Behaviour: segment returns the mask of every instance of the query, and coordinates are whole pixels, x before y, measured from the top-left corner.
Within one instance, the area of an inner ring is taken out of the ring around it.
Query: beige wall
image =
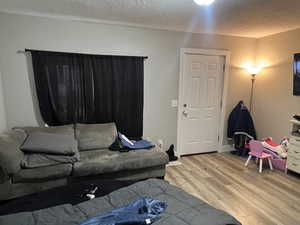
[[[294,113],[300,113],[300,97],[292,96],[292,72],[293,54],[300,51],[300,29],[293,31],[278,34],[259,39],[243,38],[229,36],[185,33],[111,25],[70,21],[24,16],[11,15],[0,13],[0,27],[2,31],[0,37],[0,70],[2,74],[6,119],[3,111],[4,107],[0,107],[0,131],[8,127],[27,125],[37,125],[37,116],[34,109],[33,92],[30,86],[27,62],[23,54],[16,54],[17,50],[26,48],[73,52],[93,53],[98,54],[146,55],[150,57],[145,63],[145,107],[144,134],[154,140],[163,139],[166,146],[176,142],[177,114],[177,109],[171,107],[171,99],[178,99],[179,48],[185,48],[225,49],[231,52],[231,63],[229,79],[228,99],[226,107],[226,120],[228,114],[239,100],[243,99],[248,104],[250,92],[250,77],[241,66],[248,62],[253,62],[257,59],[258,64],[262,63],[268,66],[258,76],[255,84],[253,116],[259,137],[271,136],[277,141],[288,134],[290,125],[289,120]],[[0,104],[2,102],[0,93]]]
[[[1,30],[0,41],[0,69],[3,75],[3,80],[6,103],[7,121],[8,127],[37,124],[37,117],[34,110],[34,104],[29,79],[28,69],[25,56],[15,52],[27,48],[45,50],[102,54],[143,55],[150,56],[145,62],[145,96],[144,119],[144,135],[152,138],[152,140],[163,139],[166,146],[176,142],[177,116],[177,108],[171,108],[171,99],[178,99],[179,55],[179,49],[184,47],[189,48],[222,49],[228,49],[231,53],[231,63],[229,83],[228,101],[226,107],[227,114],[239,100],[248,98],[250,89],[248,77],[244,70],[240,68],[243,63],[254,60],[255,39],[216,35],[195,34],[128,27],[122,26],[80,22],[4,14],[0,14],[0,26]]]
[[[1,133],[5,131],[7,127],[5,111],[4,99],[4,95],[2,83],[2,76],[0,71],[0,133]]]
[[[257,60],[258,64],[265,64],[266,68],[263,69],[262,73],[258,75],[255,85],[254,110],[254,118],[259,138],[271,136],[278,142],[281,138],[289,135],[290,125],[289,121],[293,114],[300,113],[300,97],[292,95],[293,87],[293,55],[300,52],[300,29],[292,31],[286,32],[259,39],[257,49]]]

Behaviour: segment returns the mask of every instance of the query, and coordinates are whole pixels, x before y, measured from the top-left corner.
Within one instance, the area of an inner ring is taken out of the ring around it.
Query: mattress
[[[39,210],[31,212],[25,212],[2,216],[0,218],[0,225],[77,225],[81,222],[96,216],[102,215],[117,207],[120,207],[128,204],[143,197],[148,197],[160,200],[168,203],[168,209],[161,215],[162,219],[152,224],[161,225],[240,225],[242,224],[226,212],[216,209],[199,199],[192,196],[180,189],[172,185],[165,181],[157,179],[150,179],[148,180],[139,182],[124,188],[122,188],[105,196],[81,203],[77,205],[73,205],[67,204]]]

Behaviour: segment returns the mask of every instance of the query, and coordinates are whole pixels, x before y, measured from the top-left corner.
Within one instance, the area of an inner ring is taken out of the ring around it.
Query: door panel
[[[183,74],[181,93],[182,98],[179,107],[179,118],[181,125],[180,135],[181,155],[217,151],[220,110],[220,107],[223,82],[223,72],[224,58],[220,56],[212,56],[196,54],[184,54],[183,63]]]

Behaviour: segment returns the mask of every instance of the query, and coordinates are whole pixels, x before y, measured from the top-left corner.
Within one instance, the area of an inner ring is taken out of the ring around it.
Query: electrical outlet
[[[148,141],[151,142],[152,142],[152,141],[151,137],[147,136],[148,137],[144,137],[143,139]]]
[[[178,100],[172,100],[171,102],[171,106],[174,107],[178,107]]]
[[[157,139],[157,145],[159,149],[163,150],[163,140],[159,139],[158,141]]]

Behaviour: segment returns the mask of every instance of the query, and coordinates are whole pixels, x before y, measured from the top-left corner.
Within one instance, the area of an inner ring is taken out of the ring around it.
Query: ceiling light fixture
[[[208,5],[212,4],[215,0],[194,0],[195,3],[199,5]]]

